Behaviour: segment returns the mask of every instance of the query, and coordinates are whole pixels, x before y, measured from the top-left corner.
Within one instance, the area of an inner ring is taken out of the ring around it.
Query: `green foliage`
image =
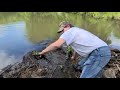
[[[73,50],[71,46],[68,46],[67,49],[67,53],[73,52]]]
[[[96,18],[101,19],[99,18],[104,19],[115,19],[120,20],[120,12],[77,12],[81,15],[82,14]]]

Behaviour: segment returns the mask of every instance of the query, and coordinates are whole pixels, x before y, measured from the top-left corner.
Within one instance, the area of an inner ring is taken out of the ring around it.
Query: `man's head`
[[[65,30],[65,31],[74,26],[70,23],[66,21],[62,21],[61,23],[60,21],[59,28],[58,33],[59,33]]]

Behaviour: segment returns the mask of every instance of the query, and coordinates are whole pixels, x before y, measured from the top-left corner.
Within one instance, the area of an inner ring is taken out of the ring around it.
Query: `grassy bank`
[[[90,16],[94,18],[101,19],[111,19],[120,20],[120,12],[73,12],[73,13],[87,16]]]

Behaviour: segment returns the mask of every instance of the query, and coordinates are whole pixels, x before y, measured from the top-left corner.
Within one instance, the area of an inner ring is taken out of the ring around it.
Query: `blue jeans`
[[[107,65],[110,60],[111,56],[111,52],[109,47],[108,46],[104,46],[99,48],[98,48],[92,51],[88,56],[89,57],[83,58],[85,59],[80,60],[78,64],[79,64],[82,70],[82,72],[80,76],[80,78],[100,78],[101,72],[103,68]]]

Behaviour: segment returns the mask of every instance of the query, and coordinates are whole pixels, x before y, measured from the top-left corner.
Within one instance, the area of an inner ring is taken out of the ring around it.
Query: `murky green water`
[[[3,12],[5,13],[0,12],[0,68],[1,68],[8,64],[13,63],[17,61],[20,61],[23,55],[29,51],[30,51],[36,48],[38,43],[42,40],[49,38],[58,38],[59,35],[55,32],[58,30],[58,26],[59,22],[64,21],[62,20],[67,20],[71,22],[76,26],[83,28],[93,33],[98,36],[102,39],[109,44],[115,44],[120,45],[120,21],[116,21],[112,20],[109,21],[105,20],[95,19],[88,17],[83,17],[79,15],[76,15],[58,12],[53,13],[55,12],[34,13],[16,12]]]

